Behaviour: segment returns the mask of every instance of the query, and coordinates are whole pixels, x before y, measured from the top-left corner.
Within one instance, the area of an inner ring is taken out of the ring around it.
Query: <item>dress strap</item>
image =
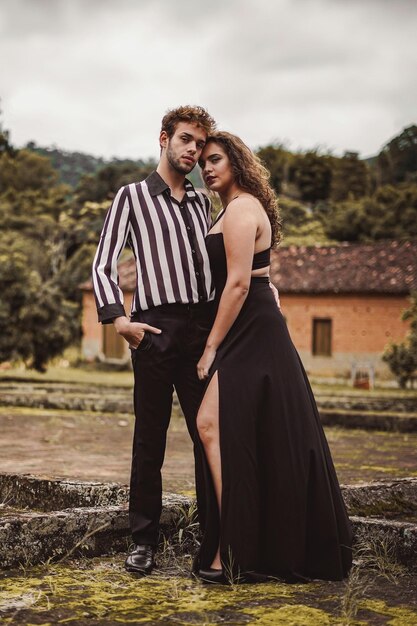
[[[210,231],[214,226],[221,218],[224,215],[226,208],[223,208],[217,216],[215,220],[212,224],[210,228]]]
[[[230,202],[239,197],[239,194],[237,194],[230,200],[229,204],[224,207],[217,216],[210,229],[214,227],[214,226],[221,218],[225,214],[226,210],[230,203]]]

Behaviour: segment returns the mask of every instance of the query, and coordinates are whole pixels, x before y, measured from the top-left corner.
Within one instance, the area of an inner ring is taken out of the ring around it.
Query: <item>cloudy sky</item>
[[[157,157],[160,120],[166,110],[179,104],[196,103],[206,106],[222,128],[238,133],[252,148],[275,141],[283,141],[292,149],[322,147],[340,155],[345,150],[356,150],[363,156],[372,155],[404,127],[417,121],[417,0],[0,0],[0,92],[3,126],[11,131],[12,142],[19,146],[32,139],[42,146],[55,144],[64,149],[82,151],[105,157]]]

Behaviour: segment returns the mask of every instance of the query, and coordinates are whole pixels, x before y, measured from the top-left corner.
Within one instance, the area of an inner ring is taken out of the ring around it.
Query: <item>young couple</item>
[[[204,581],[225,582],[224,571],[252,582],[269,575],[291,581],[315,578],[337,580],[347,576],[351,563],[351,528],[312,392],[269,282],[270,248],[280,240],[280,226],[276,197],[268,182],[268,173],[259,160],[236,135],[215,131],[215,122],[202,107],[182,106],[165,114],[159,138],[161,151],[158,167],[146,180],[120,188],[108,213],[93,266],[93,280],[100,322],[114,324],[118,333],[128,341],[133,356],[135,421],[129,511],[134,546],[125,563],[126,570],[144,575],[154,569],[162,498],[161,470],[175,387],[194,446],[197,500],[203,540],[193,568]],[[128,242],[136,258],[137,281],[130,319],[125,314],[122,293],[118,285],[117,259]],[[210,201],[185,178],[198,161],[207,188],[219,194],[224,208],[212,225]]]

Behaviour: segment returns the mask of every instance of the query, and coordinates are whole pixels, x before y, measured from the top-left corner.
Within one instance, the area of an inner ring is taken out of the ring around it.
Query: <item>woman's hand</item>
[[[201,380],[208,378],[210,368],[213,363],[216,356],[216,349],[212,348],[206,346],[204,352],[197,365],[197,370],[198,378]]]

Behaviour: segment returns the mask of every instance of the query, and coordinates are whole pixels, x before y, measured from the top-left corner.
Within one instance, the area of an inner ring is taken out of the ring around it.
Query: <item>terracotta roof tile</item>
[[[400,242],[396,240],[365,244],[353,244],[343,243],[337,246],[284,246],[271,253],[271,279],[281,293],[354,293],[407,294],[413,290],[417,290],[417,241]],[[119,265],[119,279],[121,288],[125,291],[133,291],[135,287],[135,265],[133,257]],[[88,281],[80,287],[86,290],[92,290],[92,281]]]
[[[282,293],[381,293],[404,294],[417,288],[417,241],[400,242],[395,240],[365,244],[352,244],[344,243],[338,246],[292,246],[278,248],[272,255],[271,279]]]

